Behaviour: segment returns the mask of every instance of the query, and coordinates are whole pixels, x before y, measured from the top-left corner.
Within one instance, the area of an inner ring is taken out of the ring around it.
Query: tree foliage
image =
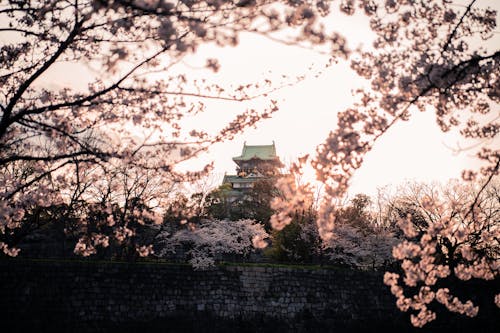
[[[271,246],[264,253],[273,260],[280,262],[286,262],[305,263],[320,262],[321,258],[323,246],[322,241],[319,235],[316,222],[316,211],[311,206],[307,211],[295,212],[290,223],[280,230],[274,230],[271,234]]]
[[[412,200],[414,208],[425,218],[425,224],[417,223],[410,216],[400,219],[399,223],[406,239],[393,248],[393,255],[401,264],[402,274],[386,272],[384,282],[391,287],[391,291],[397,298],[397,305],[403,311],[412,311],[411,320],[414,325],[420,327],[435,319],[436,315],[432,308],[436,303],[443,305],[446,309],[472,317],[477,315],[479,308],[470,300],[471,294],[463,295],[464,285],[472,279],[478,279],[492,282],[496,279],[500,268],[500,243],[498,237],[500,230],[500,218],[499,183],[494,182],[485,187],[465,185],[457,183],[441,189],[421,186],[412,196],[402,197],[407,201]],[[498,296],[491,295],[490,303],[499,305]],[[493,293],[498,292],[491,283]]]
[[[357,194],[350,202],[350,204],[344,207],[339,207],[335,215],[336,219],[336,223],[331,231],[331,237],[325,239],[323,243],[326,255],[334,263],[356,268],[361,269],[378,269],[386,267],[393,261],[391,255],[392,247],[398,243],[397,230],[389,225],[391,223],[379,223],[374,212],[370,208],[371,198],[364,194]]]
[[[260,249],[267,246],[266,240],[269,236],[265,231],[262,225],[254,220],[243,219],[238,221],[222,220],[204,220],[198,225],[190,225],[190,227],[179,231],[172,235],[165,233],[160,233],[157,237],[157,241],[163,246],[158,255],[164,256],[171,252],[175,252],[177,247],[185,245],[188,246],[189,263],[196,269],[206,269],[213,266],[217,260],[220,260],[222,255],[235,255],[244,258],[256,249]]]
[[[230,199],[230,193],[232,189],[230,184],[222,184],[222,185],[210,192],[207,197],[205,201],[204,210],[207,215],[214,218],[219,219],[232,219],[233,215],[234,206]]]

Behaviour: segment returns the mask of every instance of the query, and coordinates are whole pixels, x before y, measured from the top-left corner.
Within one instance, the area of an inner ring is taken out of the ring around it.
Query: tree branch
[[[57,110],[62,108],[74,106],[81,106],[84,102],[89,102],[97,98],[106,94],[115,89],[119,88],[119,85],[134,73],[138,69],[151,61],[166,51],[170,48],[172,44],[167,45],[149,57],[139,63],[117,81],[106,88],[85,97],[75,100],[58,104],[54,104],[40,108],[28,110],[24,110],[20,112],[13,117],[11,122],[17,122],[25,116],[29,114],[39,114],[44,112]]]
[[[459,21],[452,32],[448,38],[448,39],[443,48],[443,52],[445,52],[448,48],[451,43],[452,40],[456,34],[458,30],[458,29],[463,22],[464,18],[467,16],[475,2],[477,1],[475,0],[473,0],[467,7],[465,11],[461,17]]]
[[[491,172],[489,176],[482,186],[481,188],[476,195],[474,200],[472,204],[470,205],[469,209],[465,215],[464,220],[471,214],[472,214],[472,218],[475,219],[474,213],[474,209],[478,202],[482,193],[486,188],[493,178],[498,172],[500,165],[500,156],[497,156],[497,161]]]
[[[24,82],[20,86],[14,95],[10,100],[4,111],[4,113],[0,122],[0,139],[4,136],[9,126],[16,121],[18,117],[10,117],[16,104],[25,92],[35,80],[43,74],[67,49],[77,35],[86,18],[83,18],[82,20],[75,22],[74,26],[72,30],[66,39],[59,46],[55,53],[32,75]]]

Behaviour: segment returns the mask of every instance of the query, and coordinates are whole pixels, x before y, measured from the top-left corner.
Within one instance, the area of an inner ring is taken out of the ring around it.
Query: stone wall
[[[262,267],[226,266],[207,271],[193,271],[189,266],[154,263],[113,263],[10,260],[0,261],[0,305],[1,323],[32,331],[107,331],[176,332],[199,331],[211,332],[260,331],[311,331],[350,332],[356,329],[367,331],[391,330],[400,332],[413,330],[407,325],[408,317],[395,309],[393,297],[382,282],[382,274],[366,272],[339,270]]]

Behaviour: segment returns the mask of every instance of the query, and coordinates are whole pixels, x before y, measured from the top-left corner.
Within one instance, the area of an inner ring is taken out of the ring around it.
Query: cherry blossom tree
[[[214,133],[184,126],[183,120],[205,111],[204,100],[213,99],[240,102],[260,97],[279,87],[268,81],[228,86],[191,78],[172,69],[184,56],[194,52],[201,43],[212,43],[220,46],[237,45],[240,32],[248,32],[268,36],[289,27],[296,28],[297,33],[291,34],[287,42],[305,44],[330,43],[334,55],[347,55],[345,40],[336,34],[326,35],[317,21],[318,17],[325,16],[329,9],[327,4],[279,0],[275,1],[254,1],[82,0],[59,0],[21,1],[7,0],[0,3],[0,29],[2,44],[0,51],[0,165],[2,169],[0,183],[0,234],[19,227],[28,206],[34,204],[42,206],[62,201],[60,188],[64,187],[64,177],[54,176],[74,174],[78,178],[78,168],[105,167],[116,160],[144,170],[159,170],[170,177],[176,163],[193,157],[213,144],[232,137],[278,109],[276,102],[268,99],[268,107],[258,111],[250,108],[235,115],[234,119]],[[67,77],[71,84],[47,85],[47,77],[62,64],[77,64],[68,70],[80,71],[83,67],[90,73],[84,88],[79,87],[82,76]],[[19,179],[7,169],[22,163],[30,163],[30,173]],[[207,68],[217,72],[220,65],[216,59],[207,59]],[[0,246],[9,256],[18,253],[9,244],[2,242]]]
[[[375,270],[385,267],[390,264],[393,260],[391,255],[392,247],[398,243],[399,239],[395,237],[393,232],[385,228],[379,227],[373,227],[369,233],[365,233],[361,230],[351,225],[336,224],[332,230],[332,236],[324,242],[325,253],[329,260],[336,264],[344,265],[359,269],[368,269]]]
[[[492,139],[498,135],[496,112],[499,100],[498,89],[498,66],[500,51],[481,46],[493,37],[496,24],[496,12],[492,9],[476,6],[476,1],[470,1],[466,7],[455,6],[452,2],[438,0],[421,2],[388,0],[384,2],[348,0],[342,2],[341,9],[348,15],[353,14],[358,6],[370,19],[370,26],[376,37],[374,44],[366,50],[362,50],[352,55],[351,68],[370,83],[370,88],[357,90],[358,100],[355,105],[339,113],[337,125],[325,142],[318,147],[316,156],[312,163],[317,171],[318,179],[325,183],[325,191],[330,198],[342,197],[347,190],[350,178],[361,165],[364,157],[372,148],[375,142],[397,122],[410,120],[412,111],[435,111],[436,120],[443,131],[458,129],[465,138]],[[498,172],[499,155],[496,150],[485,148],[478,153],[478,157],[487,163],[481,172],[487,175]],[[329,220],[329,199],[324,209],[325,223]],[[473,171],[463,175],[472,178]]]
[[[398,122],[411,120],[412,113],[419,111],[433,112],[442,131],[456,130],[465,138],[487,143],[498,139],[499,66],[500,52],[497,45],[487,44],[495,37],[496,11],[473,0],[462,6],[449,1],[434,0],[426,1],[398,0],[377,1],[363,0],[341,0],[340,10],[349,16],[360,10],[369,18],[371,30],[377,35],[373,45],[353,51],[350,58],[351,68],[368,83],[368,87],[356,90],[356,103],[338,114],[337,126],[333,128],[324,143],[318,146],[316,155],[311,162],[316,171],[317,179],[324,184],[324,194],[318,216],[319,230],[324,240],[332,239],[336,221],[336,208],[346,195],[351,177],[360,166],[379,138]],[[476,219],[477,200],[465,202],[470,205],[461,216],[462,223],[451,217],[429,237],[422,238],[424,242],[434,242],[435,237],[448,237],[453,230],[465,230],[461,237],[472,237],[477,230],[482,230],[485,218]],[[275,202],[276,213],[271,220],[280,229],[290,222],[290,213],[303,206],[308,195],[307,188],[295,189],[293,183],[281,182],[280,186],[289,199]],[[484,163],[480,170],[464,170],[463,179],[469,181],[482,176],[485,181],[483,188],[499,173],[500,154],[495,147],[484,145],[476,155]],[[439,298],[451,309],[458,309],[471,315],[476,311],[472,305],[455,304],[446,291],[441,291]],[[477,273],[487,279],[498,277],[498,269],[486,269],[490,262],[478,254],[477,260],[484,262]],[[419,306],[424,310],[413,320],[413,324],[419,326],[432,319],[422,299]],[[453,202],[429,201],[429,209],[451,211],[445,207]],[[406,251],[415,252],[410,243],[403,243],[396,252],[398,258]],[[455,269],[442,264],[437,274],[444,276]],[[419,298],[432,301],[430,290],[424,289]],[[389,276],[385,282],[395,286],[395,276]],[[471,226],[464,229],[459,223]]]
[[[384,282],[391,287],[391,291],[397,298],[397,306],[403,311],[412,311],[411,320],[413,325],[420,327],[436,318],[436,313],[431,308],[431,304],[440,303],[450,311],[473,317],[477,315],[480,308],[471,301],[455,296],[458,291],[463,291],[464,282],[474,279],[490,281],[497,279],[500,268],[500,243],[498,237],[500,230],[500,216],[499,185],[497,181],[485,186],[475,186],[456,183],[441,190],[431,187],[419,187],[417,191],[412,191],[410,196],[402,197],[407,202],[411,201],[416,212],[425,219],[425,224],[417,223],[410,215],[398,221],[407,239],[393,248],[393,257],[400,261],[403,274],[387,272],[384,277]],[[499,295],[492,295],[489,302],[498,304]],[[455,291],[451,286],[454,281]]]
[[[269,236],[266,232],[263,225],[253,220],[243,219],[238,221],[222,220],[204,220],[198,225],[189,225],[187,229],[181,230],[170,236],[167,232],[160,233],[157,237],[158,243],[162,248],[159,252],[159,257],[164,256],[173,251],[175,252],[176,247],[183,244],[188,244],[190,248],[187,254],[190,257],[189,262],[195,269],[206,269],[214,266],[218,257],[225,254],[239,255],[244,257],[248,255],[256,249],[261,249],[267,246],[266,240]]]
[[[326,250],[325,253],[335,263],[351,267],[365,269],[379,269],[387,266],[393,261],[391,253],[393,248],[400,240],[396,235],[396,230],[388,223],[379,223],[375,213],[370,209],[371,199],[369,196],[362,194],[357,194],[347,206],[338,208],[335,216],[336,222],[331,232],[331,237],[324,239],[323,244]]]
[[[141,168],[124,165],[115,165],[114,169],[110,169],[109,165],[106,173],[98,168],[94,168],[85,183],[86,191],[81,191],[81,200],[85,200],[87,207],[85,213],[80,216],[80,222],[67,232],[81,237],[74,252],[80,255],[87,256],[96,253],[96,246],[108,247],[113,241],[118,245],[114,248],[131,249],[136,249],[141,256],[147,256],[152,250],[152,245],[138,239],[146,232],[148,227],[160,225],[163,221],[161,208],[179,183],[172,179],[167,183],[167,178],[156,170],[145,170]],[[79,183],[75,184],[77,188],[81,187],[84,179],[82,174]],[[126,256],[133,256],[132,250]],[[98,241],[102,239],[106,242]]]
[[[61,195],[61,202],[45,201],[44,206],[35,201],[25,207],[25,213],[18,228],[12,228],[9,232],[0,235],[0,241],[14,246],[27,245],[26,241],[34,232],[52,241],[63,233],[71,241],[80,238],[73,252],[85,256],[96,254],[98,245],[106,249],[111,244],[115,254],[121,248],[132,247],[146,232],[149,227],[162,223],[163,206],[170,198],[172,192],[176,191],[180,184],[177,179],[169,179],[156,170],[144,170],[140,168],[119,163],[107,163],[105,169],[99,165],[90,166],[86,164],[75,163],[76,167],[75,173],[57,175],[58,181],[54,185],[63,183],[64,187],[55,188]],[[67,253],[52,253],[53,256],[68,255]],[[48,185],[52,177],[47,177]],[[25,255],[35,255],[29,251]]]

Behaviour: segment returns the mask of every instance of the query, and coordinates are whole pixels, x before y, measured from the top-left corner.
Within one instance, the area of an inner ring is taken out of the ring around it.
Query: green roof
[[[265,177],[240,177],[236,175],[225,175],[222,183],[224,184],[227,183],[252,183],[260,179],[262,179]]]
[[[277,158],[275,146],[273,141],[273,145],[248,145],[247,146],[245,142],[241,155],[233,158],[234,161],[243,161],[252,159],[257,158],[263,160],[274,160]]]

